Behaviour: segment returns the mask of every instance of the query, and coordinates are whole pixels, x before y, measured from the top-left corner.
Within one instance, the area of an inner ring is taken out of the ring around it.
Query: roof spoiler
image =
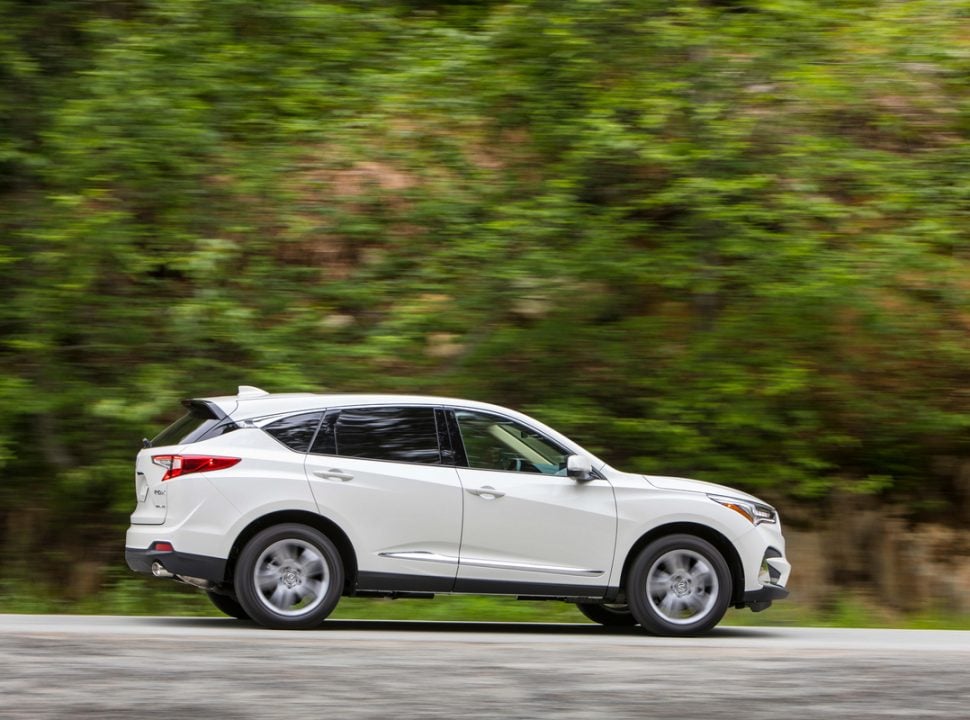
[[[185,399],[180,402],[187,410],[199,413],[207,414],[213,419],[218,420],[222,420],[229,416],[215,403],[211,401],[202,399]]]

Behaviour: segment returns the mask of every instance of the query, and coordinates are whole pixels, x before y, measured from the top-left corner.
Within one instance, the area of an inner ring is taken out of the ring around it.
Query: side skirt
[[[420,576],[403,574],[359,572],[354,595],[365,596],[395,596],[402,597],[406,594],[448,593],[459,594],[478,594],[512,596],[525,600],[536,600],[557,599],[572,601],[600,602],[614,600],[619,593],[619,588],[608,588],[593,586],[468,579],[456,579],[451,577]]]

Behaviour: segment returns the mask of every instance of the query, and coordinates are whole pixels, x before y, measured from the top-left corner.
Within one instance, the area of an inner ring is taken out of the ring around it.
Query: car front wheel
[[[678,534],[657,539],[645,548],[636,559],[628,574],[626,592],[631,611],[646,631],[661,635],[697,635],[709,631],[721,620],[728,607],[732,593],[732,583],[730,571],[721,553],[707,541],[691,535]]]
[[[339,553],[331,541],[317,529],[297,524],[283,524],[261,531],[246,544],[239,557],[235,572],[236,595],[242,607],[254,621],[267,627],[283,629],[302,629],[316,627],[334,610],[342,591],[344,580],[343,569]]]

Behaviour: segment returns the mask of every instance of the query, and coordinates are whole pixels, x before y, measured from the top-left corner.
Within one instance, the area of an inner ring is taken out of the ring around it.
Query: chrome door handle
[[[342,481],[348,481],[353,479],[353,474],[345,472],[337,468],[333,468],[329,470],[324,470],[314,471],[313,474],[321,478],[328,479],[338,479]]]
[[[472,488],[466,489],[469,493],[489,500],[503,497],[507,493],[495,489],[495,488],[486,485],[480,488]]]

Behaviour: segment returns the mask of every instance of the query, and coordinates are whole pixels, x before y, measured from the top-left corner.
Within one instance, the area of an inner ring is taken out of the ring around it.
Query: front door
[[[467,410],[449,411],[449,420],[458,424],[467,466],[457,468],[463,490],[463,523],[458,574],[455,588],[457,592],[599,595],[607,588],[613,559],[617,520],[613,489],[607,480],[599,478],[581,482],[566,475],[567,450],[526,425],[496,414]]]

